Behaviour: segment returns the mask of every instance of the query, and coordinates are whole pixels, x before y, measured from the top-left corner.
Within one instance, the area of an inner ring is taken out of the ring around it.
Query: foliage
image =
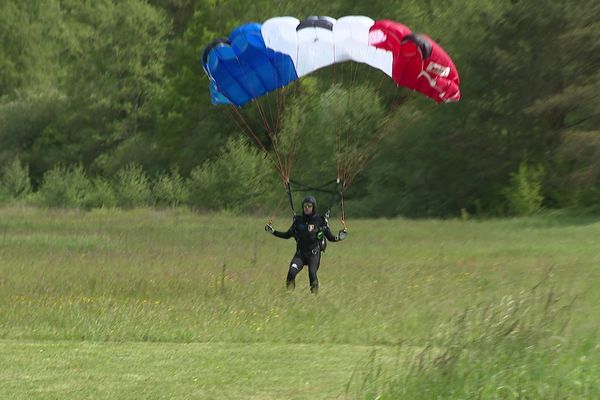
[[[150,205],[153,201],[150,181],[140,165],[131,163],[118,171],[115,178],[114,187],[116,197],[118,205],[125,208],[130,208]]]
[[[84,209],[107,208],[112,208],[117,206],[117,196],[111,182],[101,177],[96,177],[91,180],[92,186],[85,197],[82,205]],[[144,204],[140,204],[141,207]]]
[[[31,164],[34,180],[38,182],[43,172],[60,162],[65,165],[80,163],[89,170],[99,156],[113,152],[122,142],[142,134],[154,118],[153,102],[160,93],[164,78],[162,71],[166,46],[165,37],[170,26],[162,13],[144,2],[135,0],[121,2],[105,1],[86,3],[69,1],[61,2],[52,0],[43,6],[37,2],[20,2],[18,6],[8,7],[16,20],[23,18],[25,37],[33,45],[18,47],[40,51],[20,53],[24,69],[14,95],[6,96],[6,105],[23,111],[23,117],[4,116],[12,123],[0,129],[2,144],[13,145],[8,148],[25,152],[22,158]],[[34,125],[23,135],[17,128],[22,120],[25,126]],[[34,110],[34,117],[33,124],[28,120],[27,110]],[[51,114],[43,112],[49,107]],[[44,85],[39,82],[43,77]]]
[[[252,211],[263,205],[271,196],[268,190],[275,185],[274,175],[264,157],[253,148],[243,139],[230,139],[226,144],[215,161],[207,162],[201,167],[197,167],[191,172],[188,184],[190,192],[189,204],[200,210],[213,210],[224,209],[234,211]]]
[[[40,142],[36,143],[36,139],[48,126],[52,122],[56,115],[65,112],[64,99],[55,94],[41,94],[24,99],[17,99],[0,103],[0,140],[2,144],[0,148],[0,162],[4,165],[8,164],[17,155],[23,162],[28,164],[32,181],[36,187],[40,182],[41,177],[49,165],[53,165],[51,161],[56,155],[48,146],[45,152],[40,151],[39,154],[34,155],[35,150],[32,146],[39,146]],[[62,154],[60,158],[65,163],[77,163],[68,155]]]
[[[27,165],[23,165],[20,159],[16,158],[13,162],[3,169],[0,175],[0,193],[2,193],[6,196],[12,199],[22,199],[31,192],[31,183],[29,175],[29,170]]]
[[[600,195],[596,151],[600,118],[599,32],[600,4],[592,0],[527,2],[503,0],[444,2],[443,7],[415,0],[392,5],[391,0],[322,2],[203,0],[104,0],[93,2],[48,0],[1,3],[0,10],[0,167],[5,168],[17,157],[28,166],[33,189],[40,187],[44,174],[57,165],[81,165],[87,175],[108,180],[131,162],[141,165],[147,175],[155,176],[175,166],[185,181],[193,170],[213,162],[230,138],[241,135],[232,110],[210,105],[206,80],[198,60],[204,45],[244,22],[261,21],[275,15],[366,15],[397,20],[431,36],[450,52],[460,72],[463,97],[459,103],[438,106],[394,85],[378,71],[363,66],[341,65],[334,70],[326,68],[299,82],[299,96],[275,112],[274,120],[292,140],[290,150],[295,161],[292,176],[318,181],[337,172],[327,161],[335,142],[334,125],[342,119],[366,137],[383,130],[386,137],[349,192],[356,215],[425,217],[458,215],[463,210],[471,215],[505,215],[507,188],[522,163],[543,168],[544,174],[539,187],[543,208],[594,209]],[[249,128],[264,136],[258,111],[252,106],[237,110],[248,115]],[[356,93],[357,107],[344,107],[344,100]],[[351,75],[357,87],[347,84]],[[178,193],[176,203],[184,201]]]
[[[76,208],[84,206],[86,197],[92,190],[92,184],[81,165],[67,167],[62,165],[58,165],[45,173],[40,187],[36,194],[35,199],[36,203],[48,207],[72,207]]]
[[[63,13],[59,1],[50,0],[42,3],[38,1],[4,2],[0,3],[0,35],[2,42],[0,49],[0,99],[13,100],[25,96],[56,91],[56,81],[63,72],[59,65],[61,52],[63,52],[67,39]]]
[[[540,211],[543,201],[543,197],[541,191],[542,186],[543,170],[541,166],[534,167],[521,163],[517,172],[511,174],[510,186],[505,189],[505,195],[507,199],[509,211],[513,214],[518,215],[531,215]]]
[[[597,212],[600,202],[600,131],[568,131],[563,134],[561,142],[556,155],[552,170],[552,176],[548,177],[547,184],[549,194],[554,198],[557,203],[567,207],[582,209],[592,209]]]
[[[153,184],[153,194],[157,204],[162,206],[175,207],[186,202],[189,196],[187,187],[184,179],[176,168],[168,172],[163,172],[158,174]]]

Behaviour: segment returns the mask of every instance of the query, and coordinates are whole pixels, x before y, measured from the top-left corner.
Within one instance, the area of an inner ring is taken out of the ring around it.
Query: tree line
[[[0,202],[37,198],[38,204],[88,207],[145,204],[187,204],[203,209],[253,210],[258,205],[277,204],[284,193],[279,179],[269,168],[268,158],[244,139],[243,128],[229,110],[211,105],[200,58],[204,46],[242,23],[265,20],[273,16],[358,15],[399,21],[439,42],[453,58],[461,76],[462,101],[441,106],[369,73],[357,80],[364,98],[375,99],[372,107],[354,107],[352,121],[372,121],[375,115],[382,123],[361,125],[356,134],[369,136],[376,129],[387,133],[347,194],[347,207],[355,216],[426,216],[530,214],[545,209],[600,210],[600,4],[595,1],[459,0],[393,2],[389,0],[320,2],[204,0],[140,0],[83,2],[72,0],[25,1],[0,3]],[[331,102],[332,75],[325,71],[302,83],[301,93],[280,115],[285,131],[297,131],[301,137],[292,175],[318,183],[336,175],[325,163],[337,118],[318,111]],[[51,200],[50,187],[66,193],[65,181],[87,182],[78,189],[87,200]],[[131,202],[120,190],[133,185],[127,178],[147,179],[148,200]],[[160,192],[160,184],[179,187],[175,200]],[[260,129],[260,122],[250,119],[251,128]]]

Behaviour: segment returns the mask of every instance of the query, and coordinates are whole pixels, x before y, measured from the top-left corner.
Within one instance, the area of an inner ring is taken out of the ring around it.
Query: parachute
[[[377,127],[368,127],[374,132],[368,140],[351,147],[349,136],[350,128],[345,128],[345,137],[339,126],[352,124],[342,117],[337,125],[337,151],[345,154],[336,154],[337,176],[332,182],[335,186],[333,190],[323,189],[328,185],[309,186],[290,179],[293,154],[284,155],[278,135],[283,107],[277,98],[276,122],[270,124],[266,119],[267,114],[260,102],[269,94],[284,92],[301,78],[329,66],[346,63],[364,65],[383,72],[397,85],[420,93],[439,103],[457,102],[461,97],[459,75],[454,63],[442,47],[425,34],[412,32],[406,25],[389,20],[374,20],[365,16],[346,16],[338,19],[313,16],[303,20],[288,16],[270,18],[263,23],[248,23],[235,28],[227,38],[218,38],[207,45],[202,54],[202,66],[209,80],[211,102],[216,105],[229,105],[240,126],[257,145],[268,154],[284,182],[293,212],[294,210],[290,183],[301,188],[297,191],[323,191],[339,195],[343,219],[343,195],[352,180],[364,166],[385,132],[377,132]],[[269,140],[266,144],[244,118],[240,110],[249,103],[255,103]],[[345,110],[354,110],[349,104]]]
[[[364,16],[348,16],[337,19],[326,17],[310,17],[302,21],[292,17],[277,17],[269,19],[262,24],[254,23],[245,24],[232,31],[228,39],[217,39],[205,48],[202,58],[203,67],[210,80],[211,99],[214,104],[232,104],[238,107],[326,66],[349,61],[363,63],[380,70],[392,78],[396,84],[419,92],[438,102],[455,102],[461,98],[459,75],[453,62],[444,49],[426,35],[413,32],[403,24],[389,20],[376,21]]]

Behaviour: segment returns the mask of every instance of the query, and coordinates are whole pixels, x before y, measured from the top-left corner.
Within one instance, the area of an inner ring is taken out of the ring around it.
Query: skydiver
[[[326,217],[318,215],[316,208],[316,199],[312,196],[308,196],[303,201],[303,213],[299,216],[295,216],[291,227],[285,232],[275,230],[273,226],[269,222],[265,227],[265,231],[272,234],[277,237],[287,239],[294,237],[297,244],[295,253],[291,261],[287,275],[286,282],[286,287],[292,291],[295,287],[295,276],[303,269],[304,265],[308,265],[310,289],[315,295],[318,291],[318,284],[317,273],[320,263],[321,253],[324,249],[326,244],[325,238],[332,242],[337,242],[345,239],[347,233],[345,229],[340,230],[337,236],[334,236],[329,227],[328,222]]]

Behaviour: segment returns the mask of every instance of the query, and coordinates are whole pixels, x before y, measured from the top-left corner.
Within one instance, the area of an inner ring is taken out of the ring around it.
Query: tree
[[[39,176],[47,169],[59,162],[69,164],[82,162],[85,167],[93,165],[100,155],[109,153],[123,143],[134,138],[146,130],[153,120],[152,101],[159,93],[163,81],[162,66],[164,62],[165,38],[169,28],[167,19],[159,12],[143,2],[135,0],[117,2],[105,1],[88,3],[61,1],[58,14],[61,18],[57,24],[65,34],[60,37],[64,46],[59,54],[49,51],[46,61],[51,62],[54,56],[60,60],[58,72],[52,82],[53,118],[34,132],[27,142],[21,141],[20,145],[27,153],[34,174]],[[37,94],[23,99],[24,104],[32,104]],[[40,38],[40,42],[52,49],[54,45]]]

